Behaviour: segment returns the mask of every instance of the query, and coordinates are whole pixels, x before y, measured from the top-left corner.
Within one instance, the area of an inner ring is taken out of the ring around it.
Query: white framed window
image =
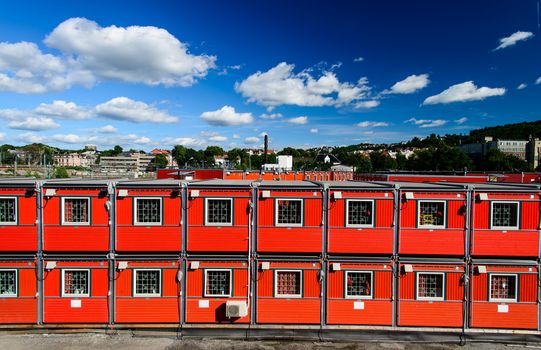
[[[17,272],[17,270],[13,269],[2,269],[0,272],[0,297],[16,297],[18,293]]]
[[[345,271],[345,294],[346,298],[369,299],[373,298],[373,273],[370,271]]]
[[[62,225],[90,225],[90,197],[61,197],[62,213]]]
[[[205,269],[205,286],[204,297],[230,297],[232,294],[232,269]]]
[[[162,197],[135,197],[134,200],[134,224],[147,226],[152,225],[162,225]]]
[[[205,221],[206,225],[215,226],[231,226],[233,223],[233,198],[206,198],[205,201]]]
[[[136,297],[152,297],[161,296],[161,269],[133,269],[133,295]]]
[[[275,212],[275,218],[276,216],[275,225],[278,226],[302,226],[303,218],[303,199],[287,199],[283,198],[281,199],[276,199]]]
[[[418,300],[444,300],[445,282],[445,273],[441,272],[418,272],[416,275],[416,294]]]
[[[369,200],[347,199],[346,202],[346,227],[374,227],[374,200]]]
[[[446,220],[446,201],[424,200],[418,200],[418,209],[417,213],[418,219],[418,227],[427,228],[445,228]]]
[[[0,225],[17,225],[17,197],[0,197]]]
[[[90,269],[62,269],[62,297],[90,297]]]
[[[491,201],[491,228],[498,229],[511,229],[511,230],[519,228],[519,219],[520,209],[519,202],[503,201]]]
[[[518,278],[518,274],[490,274],[489,283],[490,296],[489,301],[500,302],[516,302],[518,294],[518,284],[517,282]]]
[[[298,298],[302,297],[302,270],[275,270],[274,283],[275,297],[286,298]]]

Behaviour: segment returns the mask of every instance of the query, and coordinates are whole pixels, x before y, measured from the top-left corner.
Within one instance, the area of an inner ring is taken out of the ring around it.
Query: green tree
[[[531,171],[530,165],[525,161],[513,155],[506,154],[497,149],[490,149],[487,153],[486,157],[479,164],[478,162],[478,166],[481,170],[496,171]]]
[[[168,166],[168,162],[167,157],[163,154],[159,153],[161,154],[157,154],[152,163],[152,167],[155,169],[161,168],[165,168]]]
[[[381,151],[371,152],[370,157],[373,169],[376,170],[393,170],[397,169],[397,164],[396,160],[389,156],[386,152]]]
[[[176,145],[172,150],[172,155],[179,167],[183,167],[187,161],[187,151],[186,147],[185,147],[181,145]]]
[[[70,177],[66,169],[67,168],[61,167],[57,167],[55,170],[54,174],[54,178],[68,178]]]

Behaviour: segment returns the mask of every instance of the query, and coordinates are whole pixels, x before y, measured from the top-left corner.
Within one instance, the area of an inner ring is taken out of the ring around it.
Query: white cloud
[[[444,104],[455,102],[461,102],[483,100],[488,97],[495,96],[500,96],[505,94],[506,90],[505,88],[496,88],[482,87],[478,88],[471,80],[463,83],[457,84],[450,87],[439,94],[429,97],[424,100],[423,105]]]
[[[426,87],[430,82],[428,74],[422,74],[420,75],[411,75],[403,80],[396,83],[388,90],[384,91],[384,93],[391,94],[410,94],[422,89]]]
[[[308,131],[311,133],[315,133],[314,134],[319,132],[319,129],[317,128],[312,128]]]
[[[282,117],[282,114],[278,113],[274,113],[270,114],[261,114],[260,117],[262,119],[277,119]]]
[[[163,139],[161,143],[167,145],[181,145],[187,147],[196,147],[201,146],[205,144],[204,140],[200,139],[201,138],[187,137],[179,137],[177,138],[167,137]]]
[[[518,85],[517,88],[518,90],[522,90],[526,88],[527,86],[527,84],[523,83],[522,83]]]
[[[203,112],[200,117],[207,122],[212,125],[221,126],[236,126],[240,125],[249,124],[253,122],[253,117],[251,113],[237,113],[233,107],[225,105],[220,109],[215,111],[211,111]]]
[[[380,101],[376,100],[367,100],[369,101],[364,101],[358,102],[353,106],[358,109],[365,109],[374,108],[380,105]]]
[[[469,118],[463,117],[455,120],[454,121],[455,123],[460,124],[464,124],[468,119]]]
[[[265,72],[259,71],[251,75],[243,81],[235,83],[235,90],[250,101],[265,106],[270,110],[281,105],[314,106],[340,106],[360,101],[367,98],[370,92],[367,79],[362,77],[356,84],[346,83],[341,83],[332,71],[323,72],[319,77],[312,76],[311,71],[307,70],[297,73],[293,73],[294,65],[282,62]]]
[[[509,36],[499,39],[500,45],[492,51],[494,51],[498,50],[512,46],[514,46],[517,42],[527,40],[533,37],[535,35],[531,32],[528,32],[518,31]]]
[[[37,107],[35,108],[34,112],[40,115],[47,116],[60,119],[73,119],[80,120],[90,118],[92,115],[90,111],[85,108],[78,106],[72,102],[68,102],[61,100],[55,100],[52,104],[48,104],[42,103]]]
[[[167,112],[159,110],[152,106],[140,101],[135,101],[125,97],[116,97],[102,104],[97,105],[95,108],[96,113],[101,117],[117,120],[127,121],[135,123],[151,122],[156,123],[174,123],[178,121],[177,117],[169,115]]]
[[[289,122],[287,123],[296,124],[300,124],[298,125],[307,124],[308,122],[308,117],[304,116],[298,116],[300,117],[291,118],[285,121]]]
[[[252,144],[257,143],[261,140],[257,137],[246,137],[244,140],[245,143],[248,144]]]
[[[448,121],[446,120],[439,119],[433,120],[421,119],[411,118],[407,120],[403,123],[413,123],[411,124],[417,125],[421,128],[429,128],[442,126],[448,123]]]
[[[228,138],[224,136],[218,135],[213,136],[209,137],[209,140],[215,142],[224,142],[228,140]]]
[[[257,136],[261,137],[268,136],[268,133],[266,132],[262,132]]]
[[[97,138],[95,137],[82,136],[74,134],[56,134],[51,137],[51,140],[62,143],[73,144],[80,144],[97,140]]]
[[[0,133],[0,141],[4,141],[6,138],[6,137],[5,133]]]
[[[130,134],[128,135],[119,137],[121,138],[119,139],[126,143],[137,144],[147,144],[151,142],[151,139],[147,137],[143,136],[139,136],[134,134]]]
[[[80,66],[84,69],[103,79],[117,80],[135,83],[143,83],[148,85],[187,86],[193,85],[198,79],[206,76],[209,70],[215,67],[216,56],[193,55],[188,52],[186,44],[180,41],[164,29],[152,26],[140,26],[118,27],[113,25],[108,27],[101,27],[96,22],[83,18],[71,18],[59,24],[43,41],[50,47],[59,49],[62,53],[71,57]]]
[[[369,127],[384,127],[389,126],[389,123],[385,122],[367,121],[363,121],[356,124],[355,124],[356,126],[364,128]]]
[[[33,134],[35,133],[27,132],[29,133],[25,133],[17,135],[17,140],[18,140],[25,143],[41,143],[44,141],[44,137],[39,135]]]
[[[240,139],[240,135],[239,134],[235,134],[231,137],[233,137],[233,139]]]
[[[535,82],[535,84],[541,84],[541,76],[538,78],[537,79]]]
[[[364,58],[362,57],[356,57],[358,58],[354,58],[353,61],[354,62],[360,62],[364,61]]]
[[[110,133],[115,133],[119,130],[117,128],[112,125],[105,125],[105,126],[94,128],[93,131],[101,133],[107,133],[112,134]]]
[[[21,120],[17,120],[11,121],[8,125],[9,128],[14,129],[27,130],[36,131],[40,131],[54,129],[60,127],[60,125],[56,123],[53,119],[44,117],[28,117]]]

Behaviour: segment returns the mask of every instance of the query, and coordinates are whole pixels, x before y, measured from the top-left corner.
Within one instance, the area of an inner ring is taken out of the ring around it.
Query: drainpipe
[[[393,192],[394,196],[394,215],[393,219],[394,237],[393,249],[392,262],[392,271],[393,275],[392,282],[392,301],[393,305],[392,310],[392,326],[395,327],[397,326],[398,313],[399,304],[398,306],[398,298],[399,288],[398,290],[399,274],[400,274],[398,262],[399,243],[400,227],[399,223],[400,217],[401,195],[400,184],[394,184],[394,188]]]
[[[328,246],[328,222],[329,200],[329,187],[328,183],[321,183],[322,200],[322,204],[323,209],[322,214],[322,248],[321,271],[320,281],[321,289],[321,303],[320,326],[322,327],[326,325],[327,309],[327,290],[328,254],[327,250]]]
[[[108,210],[109,216],[109,252],[108,256],[109,260],[109,289],[108,293],[109,303],[109,325],[114,325],[116,316],[115,307],[116,287],[115,282],[116,262],[115,258],[116,236],[116,184],[111,181],[108,185],[108,196],[109,206]]]
[[[251,221],[247,224],[251,226],[248,251],[248,272],[250,277],[248,289],[249,289],[250,320],[250,325],[255,325],[257,316],[257,275],[258,269],[256,257],[257,253],[257,234],[259,187],[260,183],[256,181],[250,183],[251,191],[251,206],[250,210],[251,214]]]
[[[36,181],[35,190],[36,194],[37,214],[37,240],[38,242],[36,259],[37,267],[36,265],[37,273],[37,321],[38,325],[43,325],[44,295],[44,283],[43,278],[44,278],[43,255],[43,204],[42,181]]]
[[[541,332],[541,219],[540,217],[540,222],[538,228],[538,267],[537,265],[538,271],[538,290],[537,294],[538,296],[537,300],[538,306],[538,323],[537,330]],[[541,211],[541,191],[538,195],[539,207],[540,213]]]
[[[180,311],[179,319],[180,329],[185,324],[187,303],[186,296],[187,286],[186,282],[187,276],[187,256],[186,249],[187,251],[188,228],[188,182],[180,182],[181,190],[181,241],[180,264],[180,268],[182,272],[182,277],[180,281],[180,290],[179,294],[180,300],[179,305]]]
[[[463,334],[465,331],[469,326],[470,295],[469,285],[470,285],[470,269],[471,255],[470,246],[471,238],[472,222],[473,194],[473,186],[469,185],[466,188],[466,207],[465,230],[465,269],[463,278],[464,288],[464,295],[463,306],[464,310],[463,312],[464,316],[463,323]]]

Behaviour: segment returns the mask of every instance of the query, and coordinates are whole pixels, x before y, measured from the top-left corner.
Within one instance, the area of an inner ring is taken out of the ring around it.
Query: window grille
[[[89,295],[89,271],[85,270],[64,270],[64,295]]]
[[[301,296],[301,271],[276,271],[276,295],[295,296]]]
[[[417,294],[419,298],[434,299],[443,299],[444,274],[420,273],[418,274],[417,289]]]
[[[373,203],[372,201],[354,201],[350,200],[348,203],[348,225],[372,225],[372,221]]]
[[[206,281],[205,296],[227,296],[231,295],[231,270],[206,270]]]
[[[151,224],[161,223],[161,200],[157,198],[136,198],[136,215],[137,223],[153,223]]]
[[[419,202],[419,220],[420,226],[444,226],[445,206],[445,202]]]
[[[492,227],[518,227],[518,203],[510,203],[492,202]]]
[[[161,293],[160,270],[135,270],[135,295],[160,295]]]
[[[63,207],[64,213],[64,223],[89,223],[89,198],[63,198],[64,203]]]
[[[302,224],[302,200],[278,200],[278,218],[277,223],[280,224],[296,224],[294,225]]]
[[[368,272],[356,272],[346,271],[346,296],[367,297],[372,297],[372,274]]]
[[[507,300],[516,300],[516,281],[517,275],[496,275],[492,274],[490,278],[490,299]]]
[[[16,277],[16,271],[13,270],[3,271],[0,270],[0,296],[13,296],[17,294]]]
[[[0,223],[15,223],[16,221],[16,202],[15,198],[0,198]]]
[[[207,223],[214,224],[232,224],[232,201],[228,199],[207,199]]]

